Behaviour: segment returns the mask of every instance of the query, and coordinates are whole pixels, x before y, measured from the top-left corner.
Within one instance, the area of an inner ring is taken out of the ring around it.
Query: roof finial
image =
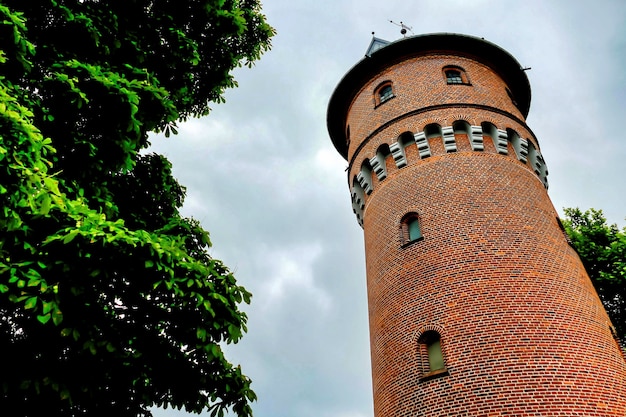
[[[408,30],[413,35],[412,28],[406,25],[401,21],[399,24],[390,20],[388,21],[391,22],[391,23],[400,27],[401,27],[400,33],[405,37]]]

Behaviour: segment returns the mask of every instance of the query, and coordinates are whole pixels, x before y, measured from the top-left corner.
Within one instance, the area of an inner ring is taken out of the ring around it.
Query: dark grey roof
[[[327,126],[334,145],[339,153],[347,159],[347,148],[345,127],[346,123],[345,119],[350,105],[358,91],[371,77],[386,67],[408,57],[420,55],[432,51],[447,51],[471,56],[494,69],[506,82],[522,113],[525,118],[529,112],[531,94],[529,81],[523,69],[516,59],[506,51],[498,46],[481,38],[466,35],[447,33],[437,33],[408,37],[386,44],[382,44],[386,41],[373,37],[365,57],[349,70],[336,87],[330,99],[327,112]]]
[[[373,37],[367,50],[365,56],[369,57],[375,52],[385,46],[386,46],[392,42],[390,42],[373,36]]]

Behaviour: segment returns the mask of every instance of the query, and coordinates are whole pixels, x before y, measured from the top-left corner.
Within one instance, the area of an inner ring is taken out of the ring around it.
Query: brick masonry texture
[[[351,138],[365,138],[373,131],[387,122],[405,114],[410,110],[419,109],[434,105],[466,103],[489,106],[506,111],[521,119],[524,118],[505,92],[506,85],[501,78],[486,66],[472,59],[447,55],[433,55],[410,59],[383,72],[363,87],[353,102],[349,112],[347,123],[351,131]],[[447,85],[442,69],[451,65],[459,66],[464,69],[469,78],[470,85]],[[376,87],[386,80],[392,80],[395,97],[378,106],[374,105]],[[449,120],[450,126],[458,114],[449,110],[444,115],[440,115],[441,120],[433,117],[432,121],[443,125],[445,120]],[[359,141],[351,141],[349,152],[350,156]],[[423,127],[399,123],[398,129],[409,127]],[[457,113],[464,114],[463,108],[458,108]]]
[[[457,152],[447,153],[440,137],[429,138],[432,156],[420,160],[415,143],[406,148],[407,167],[397,169],[391,157],[386,158],[388,177],[381,182],[372,174],[373,192],[365,197],[363,220],[365,241],[375,415],[379,417],[450,416],[626,416],[626,362],[610,330],[610,322],[575,251],[568,244],[546,189],[530,165],[519,161],[510,143],[507,155],[498,154],[489,135],[484,136],[485,151],[472,151],[466,134],[456,134]],[[372,157],[381,144],[391,144],[404,132],[421,132],[430,122],[449,127],[458,119],[477,126],[486,120],[502,130],[510,128],[540,147],[507,92],[501,77],[476,59],[447,53],[419,56],[397,63],[372,78],[355,97],[347,118],[351,140],[348,153],[350,186],[363,161]],[[418,340],[427,329],[439,332],[447,372],[427,379]],[[418,214],[424,239],[404,245],[401,220],[410,211]],[[464,69],[472,85],[447,85],[441,69],[450,64]],[[374,89],[387,79],[392,81],[395,97],[376,107]]]

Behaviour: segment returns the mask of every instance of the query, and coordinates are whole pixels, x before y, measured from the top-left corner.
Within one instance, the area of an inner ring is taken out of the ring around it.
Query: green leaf
[[[207,340],[206,339],[206,329],[202,328],[197,328],[196,335],[197,338],[202,340],[203,341]]]
[[[24,305],[25,308],[27,309],[31,309],[35,307],[37,303],[38,299],[39,298],[35,296],[27,299]]]
[[[43,324],[45,324],[49,321],[51,317],[50,314],[46,314],[42,315],[37,315],[37,320]]]
[[[52,313],[52,316],[53,322],[56,326],[60,325],[63,320],[63,315],[61,311],[59,310],[57,310]]]
[[[54,304],[51,302],[43,302],[43,306],[42,310],[43,314],[46,314],[50,312]]]
[[[49,213],[52,201],[49,194],[45,193],[47,194],[43,194],[42,199],[41,205],[40,207],[39,214],[43,215],[47,215]]]
[[[63,243],[66,244],[71,242],[79,233],[79,231],[75,229],[73,230],[71,230],[63,239]]]

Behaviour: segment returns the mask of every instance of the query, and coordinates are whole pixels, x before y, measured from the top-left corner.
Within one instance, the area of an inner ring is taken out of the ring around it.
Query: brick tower
[[[364,230],[375,416],[626,416],[626,364],[608,317],[575,251],[569,246],[557,214],[547,194],[547,169],[536,137],[525,122],[530,103],[530,86],[525,72],[510,54],[486,40],[457,34],[434,34],[406,38],[390,43],[374,37],[365,57],[344,76],[332,95],[328,109],[328,128],[336,150],[349,162],[348,179],[355,215]]]

